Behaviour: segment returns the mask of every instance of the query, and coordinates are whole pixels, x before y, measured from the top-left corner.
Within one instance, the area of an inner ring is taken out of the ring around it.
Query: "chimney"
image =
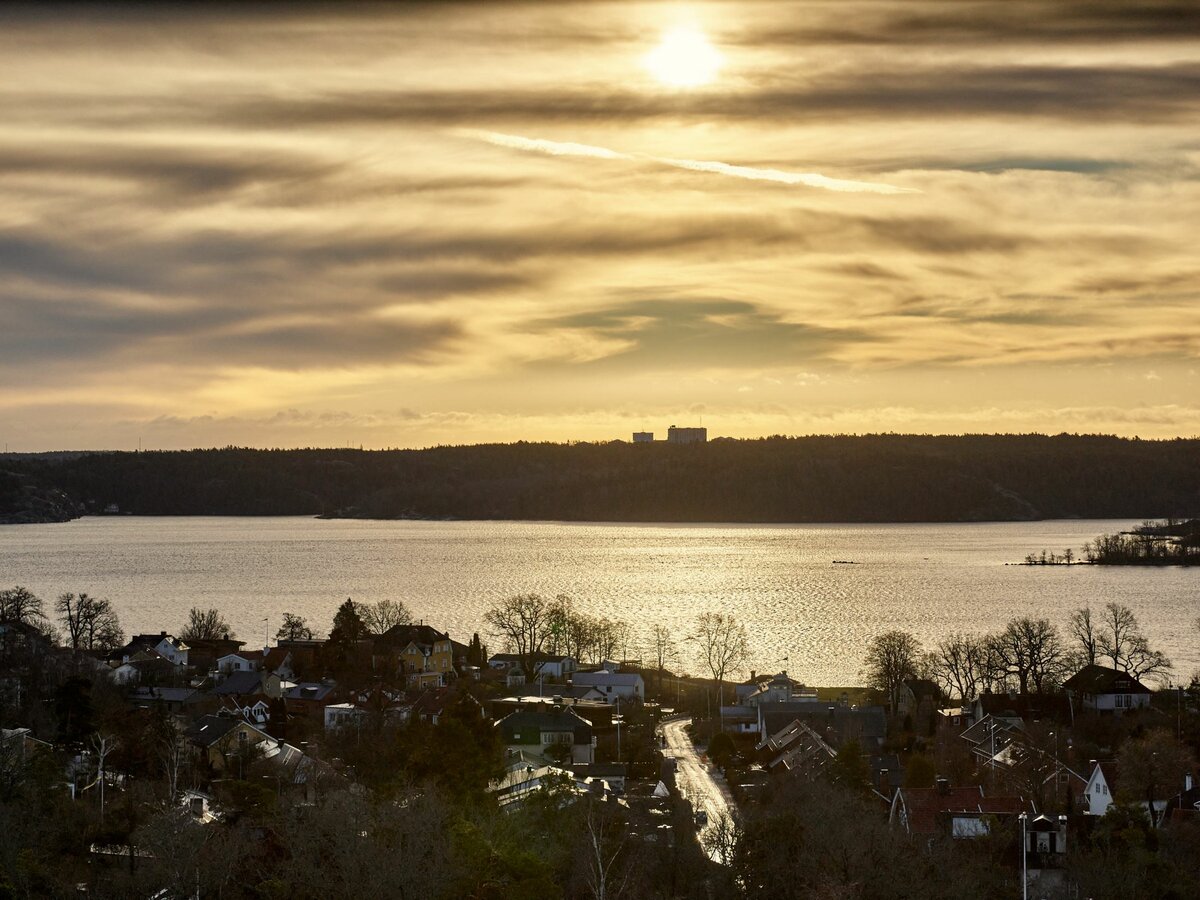
[[[879,770],[879,783],[878,787],[880,793],[886,795],[890,794],[889,775],[889,771],[886,767]]]
[[[1187,772],[1184,776],[1184,791],[1187,792],[1193,790],[1193,776],[1191,772]]]
[[[938,794],[943,795],[948,795],[950,792],[950,783],[948,779],[942,776],[937,776],[935,783]]]
[[[756,678],[756,671],[751,669],[749,679],[750,683],[756,683],[757,679]]]

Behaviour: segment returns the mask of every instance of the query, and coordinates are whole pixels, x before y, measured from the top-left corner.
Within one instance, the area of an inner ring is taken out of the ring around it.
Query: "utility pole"
[[[620,704],[620,695],[616,695],[617,723],[617,728],[616,732],[617,736],[617,762],[620,762],[621,756],[621,727]]]
[[[1027,856],[1026,851],[1026,830],[1027,814],[1023,811],[1019,817],[1021,825],[1022,885],[1022,896],[1023,900],[1028,900]]]

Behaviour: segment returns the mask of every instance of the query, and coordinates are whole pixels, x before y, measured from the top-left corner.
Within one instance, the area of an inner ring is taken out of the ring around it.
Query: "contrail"
[[[571,142],[560,142],[474,129],[461,129],[454,132],[460,135],[507,148],[556,156],[571,156],[615,160],[634,160],[653,163],[664,166],[750,180],[765,181],[791,185],[802,185],[831,191],[886,194],[919,193],[916,190],[880,183],[831,178],[817,173],[799,173],[734,165],[721,162],[657,157],[643,154],[629,154],[602,147]]]

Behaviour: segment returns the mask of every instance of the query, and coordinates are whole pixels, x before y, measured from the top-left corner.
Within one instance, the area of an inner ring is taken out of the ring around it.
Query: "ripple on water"
[[[727,526],[484,522],[367,522],[280,518],[161,518],[113,517],[0,529],[0,583],[23,583],[48,598],[66,590],[94,592],[113,599],[129,632],[179,628],[190,605],[219,606],[242,638],[255,643],[264,632],[264,617],[277,624],[285,610],[304,614],[317,629],[327,629],[336,606],[348,596],[370,601],[391,597],[404,599],[416,615],[464,639],[480,628],[488,602],[517,592],[566,593],[593,614],[627,619],[642,637],[658,622],[685,638],[702,610],[731,610],[748,625],[753,654],[749,667],[766,670],[784,667],[811,684],[855,683],[867,641],[880,631],[900,627],[930,642],[952,631],[997,629],[1012,616],[1034,614],[1062,623],[1074,607],[1116,601],[1133,606],[1151,638],[1175,659],[1180,676],[1200,667],[1197,636],[1184,627],[1200,614],[1200,570],[1005,567],[1029,552],[1080,546],[1097,534],[1131,527],[1132,521],[895,525]],[[833,565],[833,559],[854,560],[856,565]]]

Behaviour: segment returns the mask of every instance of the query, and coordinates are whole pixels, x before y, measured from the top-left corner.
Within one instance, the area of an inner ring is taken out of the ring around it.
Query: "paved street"
[[[683,796],[690,801],[695,812],[704,811],[709,821],[700,830],[701,842],[705,839],[723,817],[733,818],[735,813],[732,797],[722,777],[700,758],[685,730],[690,720],[682,719],[666,723],[662,728],[666,741],[663,755],[677,759],[676,778],[677,785]],[[714,854],[714,861],[725,862]]]

